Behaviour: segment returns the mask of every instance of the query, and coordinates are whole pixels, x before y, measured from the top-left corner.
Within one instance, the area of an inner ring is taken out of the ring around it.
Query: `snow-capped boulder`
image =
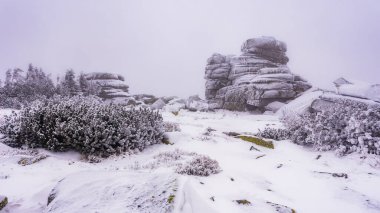
[[[134,99],[138,101],[144,103],[142,104],[150,105],[157,101],[160,98],[155,97],[154,95],[144,94],[140,94],[136,95],[133,95]]]
[[[206,101],[202,100],[198,95],[193,95],[195,96],[190,96],[186,101],[186,105],[185,105],[188,110],[193,111],[207,111],[209,107]]]
[[[153,103],[150,107],[152,109],[162,109],[166,104],[164,100],[160,99],[159,99]]]
[[[380,84],[371,84],[363,82],[354,81],[350,81],[343,78],[340,78],[335,81],[334,82],[335,87],[338,94],[346,96],[350,96],[360,98],[369,99],[375,101],[380,102]]]
[[[86,81],[87,80],[88,81],[90,85],[94,85],[98,87],[100,91],[98,95],[99,97],[104,99],[105,100],[118,100],[127,98],[130,96],[128,92],[129,87],[124,81],[124,77],[117,74],[107,73],[93,72],[95,73],[91,73],[85,74]]]
[[[287,104],[280,102],[276,101],[274,102],[273,102],[269,104],[264,108],[269,111],[275,112],[277,111],[285,105]]]
[[[253,56],[257,56],[263,58],[268,59],[277,63],[286,64],[289,60],[286,55],[285,53],[287,49],[286,44],[283,42],[279,41],[272,37],[262,37],[260,38],[255,38],[249,39],[243,43],[242,48],[241,46],[241,51],[246,54],[253,54]]]
[[[178,98],[176,98],[171,100],[165,105],[164,109],[165,111],[177,113],[178,112],[182,109],[185,109],[186,107],[186,100]]]
[[[289,59],[286,55],[286,44],[271,37],[260,37],[246,40],[241,48],[242,54],[239,56],[226,56],[215,53],[208,59],[205,73],[206,85],[206,90],[205,95],[210,107],[214,109],[220,108],[239,111],[259,109],[263,109],[269,104],[273,102],[278,102],[285,103],[293,99],[312,87],[301,77],[292,73],[286,65]]]
[[[285,105],[280,108],[280,109],[275,113],[281,117],[294,114],[299,115],[304,114],[308,112],[320,112],[326,109],[336,107],[343,107],[340,102],[343,100],[349,100],[368,105],[380,105],[378,102],[371,100],[360,98],[342,95],[330,91],[326,91],[319,89],[313,89],[303,94],[299,97]]]

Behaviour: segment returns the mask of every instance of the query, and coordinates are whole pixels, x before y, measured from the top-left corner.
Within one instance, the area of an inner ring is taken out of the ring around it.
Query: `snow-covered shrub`
[[[212,159],[207,156],[201,155],[197,155],[199,156],[196,156],[191,160],[179,166],[176,170],[177,173],[198,176],[208,176],[212,174],[216,174],[220,172],[221,170],[217,161]]]
[[[163,123],[164,129],[164,131],[167,132],[180,132],[181,130],[178,123],[170,122],[165,122]]]
[[[264,138],[276,140],[285,140],[290,138],[290,133],[288,130],[284,129],[279,129],[266,127],[263,131],[258,130],[260,131],[255,135],[262,138]]]
[[[182,150],[176,149],[173,151],[160,152],[158,155],[154,156],[155,161],[153,162],[155,163],[163,165],[177,165],[181,164],[181,161],[188,159],[195,156],[198,156],[198,154],[194,152],[187,152]]]
[[[320,111],[307,113],[299,116],[295,116],[286,118],[285,122],[287,129],[290,133],[290,139],[294,142],[298,144],[306,145],[315,147],[320,150],[335,150],[339,156],[355,152],[366,154],[373,154],[380,155],[380,105],[371,105],[356,101],[347,99],[335,99],[333,104]]]
[[[20,146],[25,145],[32,148],[40,147],[55,151],[76,150],[85,154],[106,157],[113,154],[119,154],[129,150],[137,149],[142,150],[148,145],[160,143],[163,137],[163,123],[161,115],[157,112],[152,111],[148,109],[127,109],[122,106],[113,104],[102,104],[99,99],[92,97],[83,97],[77,96],[72,98],[66,97],[57,97],[47,100],[34,102],[30,105],[22,109],[18,114],[14,114],[6,118],[6,122],[1,126],[0,130],[6,137],[6,143],[15,146]]]

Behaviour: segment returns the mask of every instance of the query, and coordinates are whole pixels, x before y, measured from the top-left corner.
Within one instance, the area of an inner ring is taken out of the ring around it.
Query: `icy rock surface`
[[[124,81],[124,77],[120,75],[108,73],[93,72],[95,73],[89,73],[85,75],[87,81],[91,84],[98,86],[100,90],[99,94],[99,98],[100,97],[107,100],[112,100],[117,99],[126,98],[130,96],[128,92],[129,87]]]
[[[345,107],[340,105],[338,100],[350,100],[369,105],[380,105],[380,103],[375,101],[362,98],[354,97],[338,94],[334,92],[317,89],[312,89],[302,95],[289,103],[281,107],[275,114],[281,117],[286,116],[293,114],[301,115],[307,112],[319,112],[324,110],[330,107]]]
[[[371,84],[363,82],[354,81],[350,81],[343,78],[338,79],[333,82],[335,86],[338,94],[346,96],[350,96],[360,98],[369,99],[375,101],[380,102],[380,84]]]
[[[242,54],[238,56],[227,55],[227,56],[216,53],[211,56],[207,61],[207,65],[205,70],[206,88],[205,96],[211,108],[217,109],[220,108],[231,110],[241,111],[257,109],[262,109],[269,104],[276,101],[283,103],[293,99],[303,92],[311,88],[310,84],[298,75],[292,74],[286,65],[289,60],[286,54],[286,44],[271,37],[260,37],[246,40],[241,48]]]
[[[190,96],[186,101],[186,108],[191,111],[206,111],[208,110],[208,106],[207,102],[201,99],[198,95],[193,95],[195,96]]]

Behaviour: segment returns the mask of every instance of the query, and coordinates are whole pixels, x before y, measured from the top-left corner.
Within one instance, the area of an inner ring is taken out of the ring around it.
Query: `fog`
[[[204,68],[208,57],[215,52],[226,54],[240,54],[240,46],[246,39],[264,35],[273,36],[287,43],[290,61],[288,65],[293,72],[299,74],[316,86],[330,89],[332,81],[341,76],[373,83],[380,83],[380,72],[378,64],[380,57],[380,0],[297,1],[209,0],[137,0],[133,1],[69,0],[44,1],[38,0],[0,0],[0,78],[4,78],[5,71],[9,68],[19,67],[25,70],[29,63],[42,67],[46,72],[62,76],[66,69],[71,68],[78,72],[92,72],[97,71],[118,73],[124,76],[132,94],[143,93],[162,95],[188,96],[194,94],[204,95]]]

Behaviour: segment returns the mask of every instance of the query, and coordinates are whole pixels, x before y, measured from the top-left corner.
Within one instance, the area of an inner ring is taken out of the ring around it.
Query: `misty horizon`
[[[205,88],[204,71],[207,59],[214,53],[239,55],[242,43],[247,39],[263,36],[272,36],[287,44],[288,66],[293,73],[300,75],[317,87],[332,89],[332,83],[336,78],[341,77],[374,83],[380,83],[377,61],[380,56],[380,26],[377,22],[380,18],[380,3],[371,0],[363,1],[316,1],[312,2],[294,1],[193,1],[189,2],[172,0],[128,2],[122,1],[105,2],[99,1],[5,1],[0,2],[0,41],[2,45],[0,49],[0,79],[4,79],[4,74],[7,69],[16,67],[26,70],[29,63],[42,68],[46,72],[52,74],[54,80],[57,75],[62,76],[67,69],[74,69],[78,75],[81,72],[108,72],[120,74],[124,76],[132,94],[144,93],[165,96],[175,95],[183,97],[198,94],[203,96]]]

